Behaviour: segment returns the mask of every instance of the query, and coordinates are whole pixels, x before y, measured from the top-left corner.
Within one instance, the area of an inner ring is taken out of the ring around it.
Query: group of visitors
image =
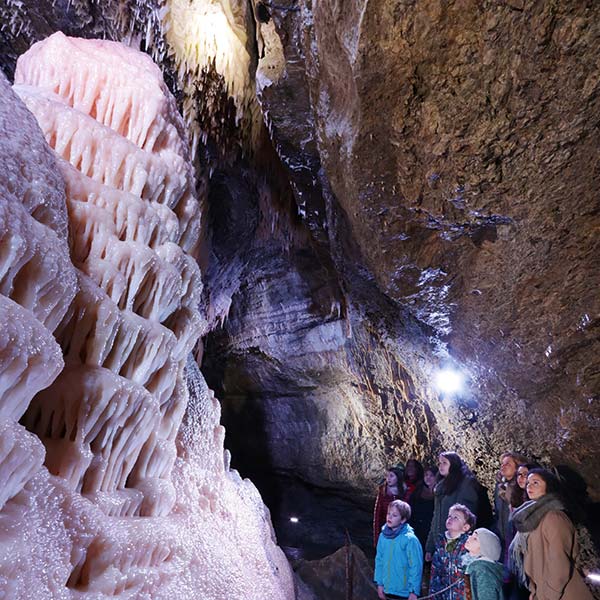
[[[424,466],[413,458],[405,464],[389,467],[379,488],[375,504],[373,530],[376,553],[374,578],[379,598],[416,600],[421,594],[424,564],[430,563],[429,594],[437,600],[592,600],[592,595],[575,566],[578,550],[575,529],[561,495],[560,481],[554,473],[514,452],[506,452],[501,457],[492,513],[486,490],[477,480],[462,458],[456,452],[441,452],[437,466]]]

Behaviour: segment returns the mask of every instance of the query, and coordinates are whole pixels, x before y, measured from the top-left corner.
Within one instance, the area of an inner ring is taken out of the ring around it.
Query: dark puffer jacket
[[[443,480],[438,483],[434,490],[434,511],[430,529],[426,545],[426,552],[433,554],[435,547],[435,542],[446,529],[445,524],[450,507],[455,504],[459,503],[468,507],[473,513],[477,514],[478,504],[478,495],[477,482],[471,477],[466,476],[452,494],[443,494]]]

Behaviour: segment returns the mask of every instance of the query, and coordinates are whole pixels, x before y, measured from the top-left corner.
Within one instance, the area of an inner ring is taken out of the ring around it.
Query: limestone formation
[[[38,438],[26,432],[18,422],[36,393],[50,385],[62,370],[64,363],[61,351],[52,334],[67,312],[77,288],[75,271],[69,259],[67,243],[65,238],[67,219],[64,201],[64,193],[54,157],[46,145],[31,114],[19,103],[2,75],[0,79],[0,93],[4,101],[0,104],[0,122],[5,132],[0,141],[0,162],[2,169],[0,189],[0,470],[2,485],[0,507],[19,494],[40,469],[45,454]]]
[[[231,471],[225,461],[219,408],[189,356],[207,324],[199,309],[203,289],[199,264],[200,207],[183,122],[157,68],[148,57],[115,42],[74,39],[58,33],[36,45],[18,61],[13,93],[3,79],[1,119],[8,124],[11,110],[21,114],[24,126],[15,135],[7,125],[0,154],[4,167],[0,207],[0,401],[0,475],[3,481],[0,515],[5,525],[0,543],[0,592],[14,598],[112,597],[291,598],[291,576],[281,551],[275,547],[269,518],[254,487]],[[185,371],[193,388],[192,403],[203,422],[181,426],[190,399]],[[14,146],[27,139],[31,151]],[[36,157],[46,158],[35,170]]]
[[[600,114],[600,4],[590,2],[109,0],[99,5],[81,0],[0,0],[3,36],[0,36],[4,72],[12,75],[16,60],[34,42],[60,29],[70,34],[124,41],[142,48],[159,63],[167,84],[154,80],[156,72],[144,59],[119,51],[129,64],[97,80],[87,64],[85,45],[53,38],[56,52],[72,57],[73,68],[52,74],[32,61],[27,73],[44,87],[16,84],[60,154],[60,171],[45,167],[48,150],[30,143],[23,104],[1,124],[16,142],[9,158],[0,158],[22,175],[5,183],[24,209],[40,223],[19,220],[20,233],[34,232],[41,222],[67,240],[66,189],[71,256],[80,273],[55,334],[65,347],[65,375],[59,362],[30,378],[38,391],[58,376],[55,389],[67,389],[67,371],[80,369],[119,378],[111,391],[93,392],[101,405],[128,392],[137,400],[113,415],[90,414],[80,399],[65,393],[60,423],[79,419],[86,425],[63,446],[82,457],[78,472],[94,487],[104,482],[113,489],[88,492],[90,500],[110,514],[134,514],[153,510],[143,498],[174,502],[174,515],[182,505],[177,490],[184,489],[211,515],[218,513],[208,474],[196,490],[187,464],[180,460],[186,444],[174,445],[171,425],[181,419],[183,357],[194,347],[204,373],[222,405],[232,464],[256,478],[273,509],[278,532],[296,544],[316,538],[333,551],[351,521],[354,539],[366,547],[374,486],[385,465],[414,456],[430,462],[443,449],[458,450],[489,488],[504,449],[519,450],[546,464],[566,463],[584,476],[594,499],[599,499],[598,456],[599,393],[598,115]],[[101,554],[108,534],[92,524],[75,535],[81,541],[70,581],[86,591],[118,565],[126,581],[126,558],[120,547]],[[39,319],[54,323],[62,302],[44,269],[58,269],[59,254],[46,253],[48,234],[19,246],[19,254],[40,276],[36,293],[53,298],[43,310],[21,289],[13,289]],[[142,86],[153,108],[130,125],[114,99],[127,96],[131,76],[140,68],[149,76]],[[145,441],[122,434],[117,440],[96,435],[98,424],[159,419],[162,426]],[[180,123],[162,135],[176,104],[182,110],[194,150],[189,157],[203,167],[196,185],[204,191],[198,206],[187,170]],[[444,365],[460,369],[466,385],[459,395],[443,395],[433,382]],[[188,253],[198,252],[204,279],[204,314],[198,314],[182,288],[199,291]],[[212,397],[203,396],[202,415],[215,423],[202,444],[221,444]],[[39,350],[51,360],[59,350],[32,324],[19,347],[27,348],[29,336],[44,340]],[[157,537],[153,576],[171,576]],[[303,507],[302,529],[289,525],[289,514]],[[136,555],[132,561],[135,583],[147,565]],[[41,419],[36,398],[23,421]],[[102,171],[114,147],[115,164],[127,168]],[[73,70],[91,86],[69,86]],[[140,408],[146,393],[158,400],[155,407]],[[44,432],[48,448],[60,427]],[[160,100],[167,85],[177,100]],[[38,147],[32,163],[18,158]],[[47,481],[29,481],[44,495]],[[95,566],[82,548],[101,558]],[[61,494],[76,493],[62,480]],[[7,436],[7,449],[22,438]],[[13,373],[23,373],[19,355]]]

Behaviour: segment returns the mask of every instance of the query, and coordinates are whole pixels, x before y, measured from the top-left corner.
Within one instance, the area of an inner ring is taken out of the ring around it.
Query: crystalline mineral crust
[[[274,539],[267,511],[254,487],[229,470],[219,406],[189,355],[207,325],[198,308],[203,286],[197,260],[201,213],[183,123],[158,69],[147,56],[114,42],[73,39],[58,33],[36,44],[18,61],[13,92],[5,81],[0,82],[0,120],[7,134],[0,141],[0,317],[0,476],[4,485],[0,497],[0,593],[15,598],[105,598],[292,599],[293,587],[289,566]],[[22,117],[23,127],[12,126],[11,113]]]

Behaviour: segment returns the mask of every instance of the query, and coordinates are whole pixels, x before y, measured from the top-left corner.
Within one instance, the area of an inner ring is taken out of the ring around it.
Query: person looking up
[[[423,554],[421,546],[412,528],[407,522],[411,515],[411,508],[405,501],[395,500],[389,504],[385,523],[378,541],[376,553],[374,579],[377,586],[378,597],[382,600],[399,598],[411,600],[416,600],[421,588],[421,583],[423,563]]]
[[[446,519],[450,508],[453,504],[462,504],[468,507],[471,512],[477,514],[478,504],[478,484],[462,458],[456,452],[442,452],[439,456],[438,464],[440,479],[434,489],[434,510],[431,525],[426,544],[426,550],[425,561],[431,561],[436,541],[444,531]]]
[[[415,489],[411,496],[409,501],[412,510],[412,514],[410,522],[425,552],[425,547],[431,524],[434,508],[434,488],[438,481],[438,470],[436,466],[424,468],[423,479]]]
[[[471,534],[464,545],[469,554],[464,561],[467,566],[465,573],[469,576],[472,596],[472,600],[503,600],[503,567],[499,560],[501,556],[502,548],[500,540],[496,534],[485,528],[478,528]]]
[[[450,507],[446,522],[446,531],[438,536],[436,543],[431,565],[430,586],[429,593],[435,596],[436,600],[465,600],[465,584],[463,576],[465,569],[463,558],[467,553],[465,544],[469,536],[468,532],[475,526],[476,518],[469,508],[461,504],[455,504]]]
[[[387,509],[390,503],[395,500],[403,500],[406,492],[404,481],[404,467],[401,465],[397,465],[386,468],[384,481],[379,485],[376,499],[374,507],[373,526],[373,534],[374,546],[376,547],[381,530],[386,521]]]
[[[404,500],[409,502],[412,495],[417,487],[423,482],[424,470],[422,465],[417,459],[409,459],[406,464],[405,473],[406,494]]]
[[[496,485],[494,492],[494,530],[498,535],[503,546],[509,535],[507,530],[510,513],[509,500],[512,491],[517,485],[517,470],[520,465],[527,462],[524,456],[511,452],[506,452],[501,455],[500,472],[500,480]],[[503,557],[507,553],[503,551]]]
[[[516,509],[529,499],[526,491],[527,477],[530,470],[537,468],[541,468],[538,463],[524,463],[519,465],[516,478],[517,486],[512,491],[509,498],[512,509]]]
[[[545,469],[534,468],[528,472],[526,489],[529,499],[512,513],[511,520],[517,532],[510,547],[511,561],[522,582],[527,584],[530,592],[530,600],[592,600],[592,595],[575,567],[579,550],[574,525],[565,512],[565,506],[560,495],[560,484],[558,478],[551,472]]]
[[[504,566],[504,573],[503,578],[506,598],[510,598],[513,593],[512,589],[515,585],[509,566],[508,549],[514,535],[514,531],[509,521],[511,512],[510,505],[510,499],[518,488],[517,479],[517,471],[520,465],[526,462],[525,457],[513,452],[504,452],[500,458],[500,466],[497,483],[494,490],[494,517],[492,529],[498,536],[502,545],[501,561]]]
[[[504,595],[507,600],[529,600],[529,592],[527,588],[519,579],[515,577],[512,571],[511,561],[509,548],[516,533],[516,531],[510,517],[516,508],[520,506],[529,499],[526,492],[527,477],[529,470],[541,467],[536,463],[525,463],[518,465],[516,479],[517,485],[509,487],[507,491],[507,497],[509,501],[509,521],[506,530],[506,538],[503,545],[504,552],[503,556],[504,570]]]

